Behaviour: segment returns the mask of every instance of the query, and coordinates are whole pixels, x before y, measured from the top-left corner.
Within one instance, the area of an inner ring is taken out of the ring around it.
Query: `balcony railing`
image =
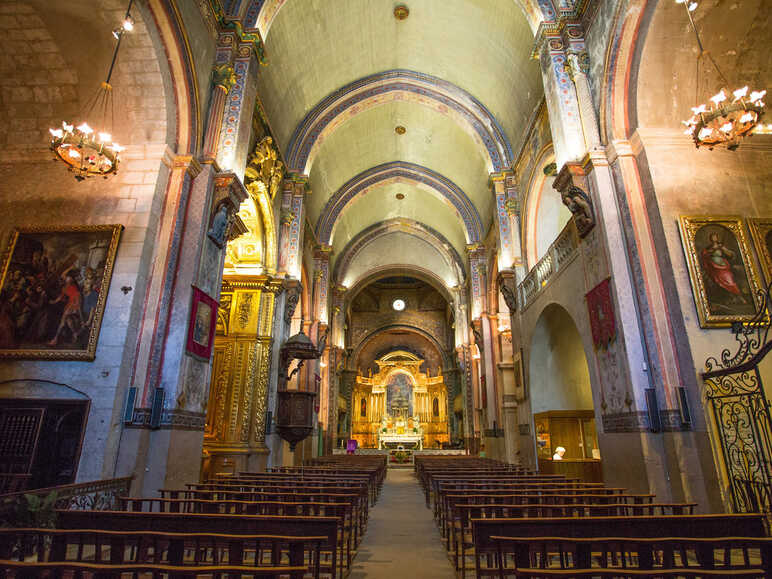
[[[578,242],[578,234],[572,218],[566,225],[544,255],[530,271],[518,287],[520,310],[524,310],[532,304],[540,293],[555,276],[574,260],[577,254]]]

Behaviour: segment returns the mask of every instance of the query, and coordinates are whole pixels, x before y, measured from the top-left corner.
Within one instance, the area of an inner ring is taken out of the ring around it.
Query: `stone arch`
[[[459,285],[463,283],[464,277],[464,267],[462,259],[455,249],[442,234],[423,224],[414,220],[399,218],[396,218],[380,222],[369,227],[361,232],[347,244],[336,261],[332,279],[339,281],[343,279],[352,261],[360,251],[370,243],[382,236],[394,231],[408,232],[434,244],[442,248],[448,263],[454,267],[458,280]]]
[[[401,266],[398,264],[392,264],[390,265],[371,269],[368,275],[355,281],[347,293],[347,300],[348,304],[352,303],[357,294],[368,285],[383,278],[393,275],[408,275],[425,282],[430,285],[436,290],[451,304],[455,303],[453,297],[441,279],[432,271],[414,266]]]
[[[481,239],[483,228],[479,213],[467,195],[454,183],[442,175],[423,166],[401,161],[397,161],[374,167],[355,176],[342,186],[327,202],[317,222],[316,234],[321,244],[329,244],[334,232],[336,222],[348,204],[371,189],[400,179],[410,181],[438,196],[458,212],[463,221],[467,243],[475,243]]]
[[[452,368],[452,360],[446,351],[433,335],[426,330],[418,327],[407,324],[391,324],[377,328],[362,338],[358,345],[355,346],[350,359],[354,361],[353,367],[358,367],[362,353],[370,343],[384,333],[395,330],[406,331],[418,335],[434,348],[435,352],[442,360],[443,364],[443,368]]]
[[[566,309],[555,303],[551,303],[542,310],[529,338],[529,356],[528,369],[531,399],[531,408],[533,413],[554,410],[594,410],[589,365],[580,333],[572,317]]]
[[[523,238],[528,267],[532,268],[544,254],[571,217],[570,213],[563,204],[559,193],[551,187],[556,176],[545,174],[544,169],[547,165],[555,162],[554,149],[550,143],[542,149],[538,156],[529,179],[525,199],[525,215],[523,231]]]
[[[422,73],[400,69],[377,73],[353,82],[335,91],[316,105],[296,127],[286,152],[287,166],[291,171],[309,175],[317,145],[352,116],[395,99],[417,103],[432,108],[451,118],[461,126],[485,152],[490,172],[502,171],[512,164],[513,155],[511,146],[500,125],[484,105],[467,92],[445,80]]]

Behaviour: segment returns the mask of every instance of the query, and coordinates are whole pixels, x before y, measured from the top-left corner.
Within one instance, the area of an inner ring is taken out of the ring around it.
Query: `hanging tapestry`
[[[610,285],[610,278],[607,278],[586,294],[586,299],[590,321],[593,339],[596,349],[606,349],[616,336],[614,308]]]

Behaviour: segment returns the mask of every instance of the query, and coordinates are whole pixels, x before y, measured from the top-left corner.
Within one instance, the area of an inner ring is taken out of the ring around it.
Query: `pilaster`
[[[285,179],[283,183],[281,205],[279,239],[279,264],[278,271],[295,279],[301,279],[302,255],[300,251],[303,245],[303,240],[305,213],[305,196],[311,192],[308,186],[308,177],[290,174]]]

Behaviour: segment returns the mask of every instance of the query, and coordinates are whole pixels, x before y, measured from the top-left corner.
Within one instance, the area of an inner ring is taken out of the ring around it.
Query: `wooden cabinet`
[[[577,410],[573,411],[552,411],[534,414],[537,443],[537,454],[540,471],[546,474],[562,474],[588,482],[602,482],[602,471],[593,411]],[[566,450],[562,460],[551,459],[559,446]]]

